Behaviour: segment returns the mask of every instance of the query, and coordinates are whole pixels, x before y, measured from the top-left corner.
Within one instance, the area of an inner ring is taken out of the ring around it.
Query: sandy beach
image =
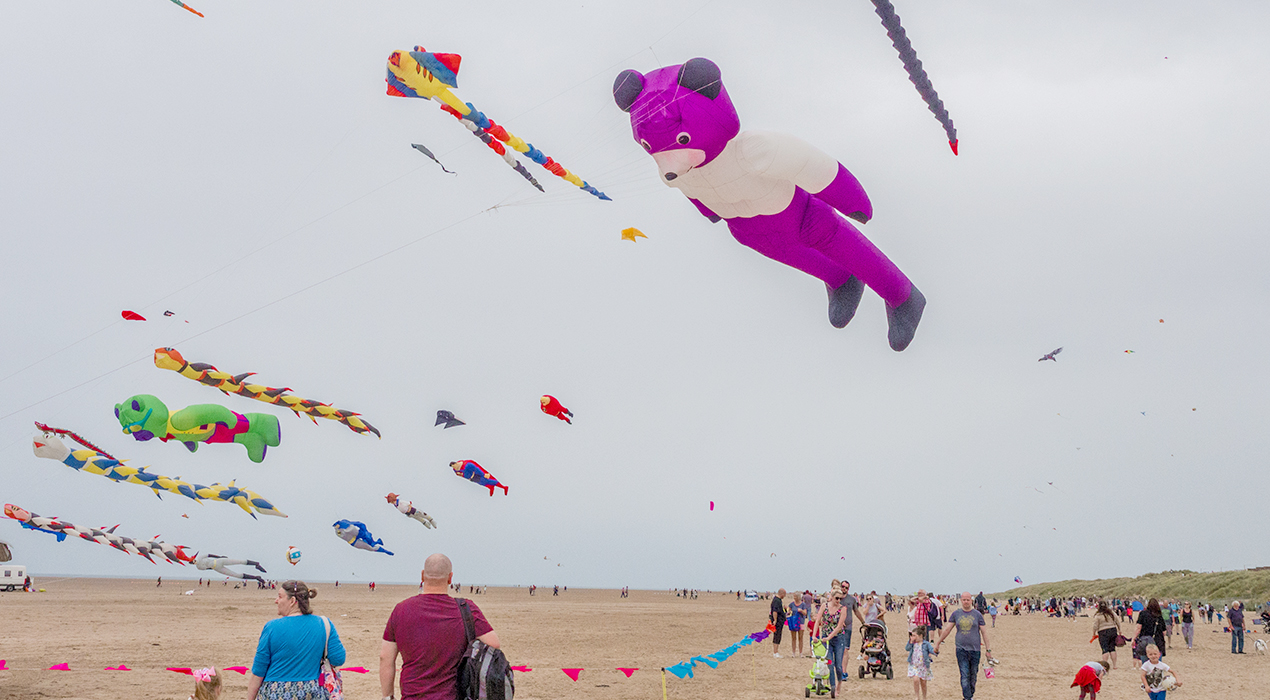
[[[47,593],[0,593],[0,656],[11,670],[0,672],[0,700],[44,698],[102,700],[120,698],[183,700],[193,690],[190,677],[166,671],[165,667],[250,666],[260,627],[275,614],[273,592],[212,585],[185,597],[193,583],[169,580],[159,589],[153,580],[71,579],[38,583]],[[655,698],[661,694],[661,667],[720,649],[765,626],[767,602],[738,602],[733,595],[704,593],[694,601],[667,592],[635,591],[625,600],[614,590],[571,590],[553,598],[549,587],[530,597],[527,589],[495,588],[473,597],[499,633],[510,662],[535,669],[517,676],[517,697],[530,699]],[[1076,697],[1077,691],[1068,687],[1079,665],[1098,658],[1096,644],[1089,644],[1089,618],[1064,621],[1036,615],[1000,618],[990,633],[995,654],[1003,660],[992,680],[979,679],[979,699]],[[332,617],[348,650],[347,666],[366,666],[371,674],[345,673],[347,697],[357,700],[378,698],[377,659],[384,622],[394,604],[417,591],[414,587],[381,585],[373,594],[365,585],[321,585],[315,612]],[[788,657],[788,639],[784,658],[772,658],[770,642],[746,648],[713,670],[700,666],[694,679],[667,678],[668,698],[789,698],[801,696],[811,660]],[[1218,625],[1197,624],[1195,651],[1176,649],[1166,657],[1186,683],[1179,693],[1195,700],[1263,695],[1268,658],[1254,654],[1250,637],[1247,656],[1230,655],[1228,635],[1212,632]],[[913,697],[903,662],[903,636],[893,632],[890,642],[897,659],[895,680],[851,678],[845,695],[870,698]],[[958,673],[948,646],[935,665],[930,697],[959,699]],[[1142,696],[1127,653],[1099,697],[1125,698]],[[225,698],[245,698],[246,678],[229,672]],[[560,668],[583,668],[578,682],[571,681]],[[640,667],[629,680],[616,667]],[[41,670],[68,662],[71,672]],[[103,671],[121,663],[135,671]]]

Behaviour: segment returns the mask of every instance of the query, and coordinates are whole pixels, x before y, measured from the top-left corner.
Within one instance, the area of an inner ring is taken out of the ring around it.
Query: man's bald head
[[[447,585],[452,572],[452,562],[446,555],[439,553],[434,553],[427,558],[424,565],[423,574],[423,580],[425,584]]]

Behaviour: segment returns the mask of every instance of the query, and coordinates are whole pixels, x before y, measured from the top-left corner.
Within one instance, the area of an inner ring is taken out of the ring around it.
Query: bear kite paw
[[[853,274],[848,280],[836,289],[831,288],[826,284],[829,302],[828,314],[831,325],[836,328],[844,328],[852,319],[861,300],[865,284]]]
[[[925,297],[914,285],[907,300],[898,307],[893,308],[888,304],[886,309],[888,324],[888,340],[891,348],[897,352],[905,350],[911,342],[921,319],[926,302]]]

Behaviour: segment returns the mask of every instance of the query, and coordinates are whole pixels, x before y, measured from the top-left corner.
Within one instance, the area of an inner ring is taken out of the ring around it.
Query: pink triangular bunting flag
[[[635,671],[640,670],[637,668],[620,668],[619,666],[618,670],[624,673],[627,678],[630,678]]]
[[[233,666],[229,667],[225,667],[225,671],[233,671],[238,673],[241,675],[245,675],[248,670],[248,668],[244,666]]]
[[[183,667],[166,667],[166,670],[173,672],[180,673],[188,675],[193,675],[193,672],[191,668]]]
[[[105,667],[104,671],[105,670],[110,671],[130,671],[133,669],[127,668],[126,664],[122,664],[117,667]]]
[[[534,669],[526,666],[512,666],[511,669],[516,672],[522,672],[520,673],[530,672]]]
[[[339,670],[343,671],[352,672],[361,674],[365,674],[370,672],[370,670],[366,668],[362,667],[345,667]]]
[[[565,668],[561,670],[575,682],[578,680],[580,672],[585,669],[579,668]]]
[[[67,663],[62,663],[50,667],[46,670],[55,671],[70,671],[69,664]]]

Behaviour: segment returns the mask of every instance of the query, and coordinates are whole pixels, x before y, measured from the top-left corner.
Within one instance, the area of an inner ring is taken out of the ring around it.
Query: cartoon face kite
[[[280,442],[280,426],[277,416],[260,413],[239,414],[219,405],[211,404],[199,404],[170,413],[162,401],[151,395],[136,395],[115,406],[115,414],[126,434],[131,434],[137,441],[147,441],[157,437],[162,441],[176,440],[182,443],[192,452],[197,450],[199,443],[236,443],[244,446],[253,462],[262,462],[269,447],[277,447]]]
[[[740,119],[723,84],[719,67],[705,58],[695,58],[683,64],[661,68],[646,74],[627,69],[617,76],[612,90],[617,105],[630,116],[635,141],[655,159],[664,184],[679,189],[711,221],[725,220],[735,240],[770,258],[822,279],[829,293],[829,315],[832,326],[843,328],[852,318],[866,285],[880,295],[886,303],[889,345],[898,352],[906,348],[914,337],[926,300],[903,272],[843,216],[865,223],[872,217],[872,204],[856,177],[833,158],[794,136],[772,132],[740,132]]]
[[[502,488],[506,496],[508,492],[508,487],[500,483],[498,479],[473,460],[461,460],[449,463],[455,475],[490,489],[488,494],[492,497],[496,488]]]
[[[543,412],[547,414],[555,417],[570,424],[573,416],[572,412],[561,404],[559,400],[550,395],[543,395],[540,399],[540,407]]]
[[[385,498],[389,504],[393,506],[402,514],[419,522],[429,529],[435,528],[436,524],[433,518],[426,513],[421,511],[414,507],[412,502],[403,500],[396,494],[390,492]]]
[[[340,520],[332,525],[336,535],[355,548],[373,552],[380,552],[393,556],[393,552],[386,550],[383,546],[382,540],[375,539],[364,523],[358,521]]]
[[[209,500],[232,502],[254,517],[253,512],[281,517],[287,517],[270,502],[255,492],[237,488],[232,480],[229,485],[214,484],[207,486],[192,483],[146,471],[147,467],[131,467],[94,449],[71,450],[55,435],[46,433],[33,439],[33,451],[36,456],[55,460],[77,470],[100,475],[117,482],[133,483],[151,488],[158,497],[165,491],[198,501]],[[49,430],[74,436],[72,432],[49,428]]]

